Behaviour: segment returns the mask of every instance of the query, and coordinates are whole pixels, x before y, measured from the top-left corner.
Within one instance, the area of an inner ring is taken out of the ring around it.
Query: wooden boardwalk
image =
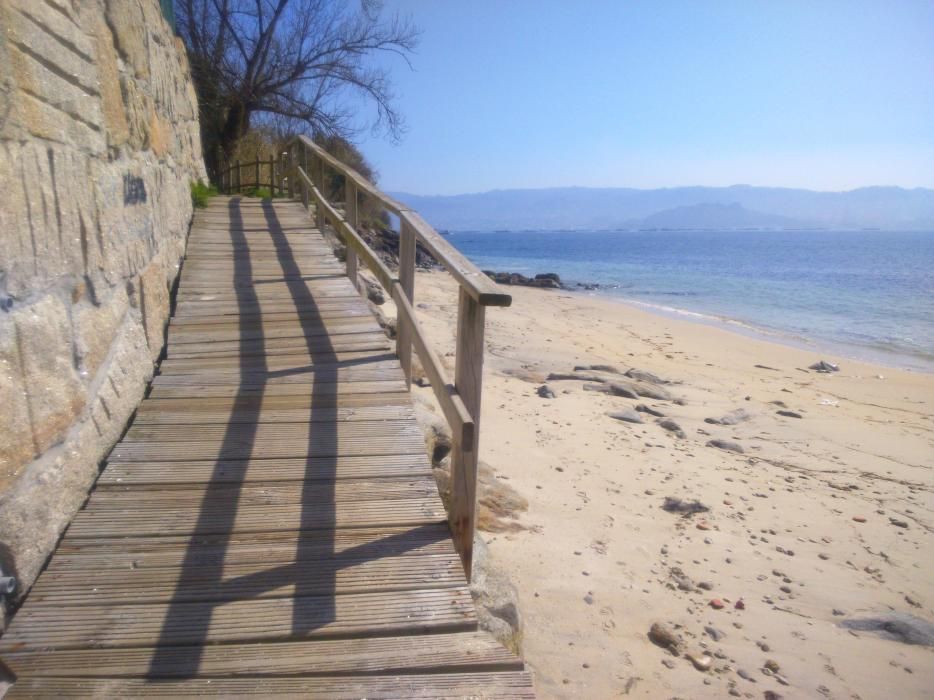
[[[0,642],[0,656],[18,677],[9,697],[76,697],[289,695],[307,697],[532,697],[531,681],[520,660],[478,629],[476,613],[431,472],[402,371],[392,345],[299,203],[218,197],[195,218],[168,336],[168,355],[123,440],[115,447],[95,488]]]

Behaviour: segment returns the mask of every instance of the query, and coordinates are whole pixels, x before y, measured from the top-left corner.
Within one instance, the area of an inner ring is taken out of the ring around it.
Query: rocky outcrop
[[[559,276],[555,273],[547,273],[537,274],[533,279],[519,273],[499,272],[485,270],[482,272],[499,284],[525,286],[549,289],[564,289]]]
[[[204,178],[196,102],[184,49],[163,18],[157,0],[88,0],[84,2],[5,0],[0,5],[0,184],[4,196],[0,212],[0,404],[0,569],[19,576],[18,596],[26,591],[96,478],[99,464],[120,435],[144,391],[162,349],[169,310],[170,287],[177,275],[191,216],[190,182]]]

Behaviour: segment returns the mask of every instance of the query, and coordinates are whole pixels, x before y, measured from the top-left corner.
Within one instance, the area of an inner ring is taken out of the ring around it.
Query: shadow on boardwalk
[[[178,581],[149,668],[149,679],[192,678],[198,676],[203,644],[207,642],[213,614],[219,606],[282,587],[289,596],[287,581],[293,585],[291,639],[302,639],[336,620],[336,574],[341,567],[377,558],[397,555],[426,544],[426,538],[443,539],[436,527],[418,527],[337,553],[335,546],[336,512],[335,490],[339,450],[337,394],[321,390],[338,382],[339,369],[386,359],[386,354],[339,362],[329,335],[321,332],[324,317],[271,202],[264,200],[262,207],[269,238],[306,341],[307,358],[302,357],[294,368],[270,371],[263,352],[277,341],[263,336],[261,302],[253,275],[253,262],[249,241],[258,241],[255,228],[248,239],[239,198],[233,198],[228,209],[233,261],[233,286],[239,310],[239,385],[211,480],[200,507],[198,519],[186,551]],[[225,554],[232,540],[245,473],[251,461],[263,460],[263,455],[254,453],[265,389],[269,379],[310,372],[314,375],[308,420],[311,427],[306,455],[316,451],[314,445],[334,445],[330,454],[307,458],[305,478],[301,487],[301,513],[294,561],[237,578],[224,578]],[[173,644],[181,632],[190,643],[190,651],[181,660]],[[202,547],[208,538],[218,556],[203,557]],[[205,590],[213,591],[211,600],[203,600]]]

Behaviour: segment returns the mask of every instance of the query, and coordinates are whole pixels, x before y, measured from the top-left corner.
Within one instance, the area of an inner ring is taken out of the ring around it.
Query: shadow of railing
[[[234,263],[232,280],[239,309],[251,309],[251,315],[240,314],[240,351],[239,384],[210,483],[206,485],[197,520],[147,673],[150,679],[183,679],[197,676],[215,609],[229,601],[251,599],[291,581],[294,587],[290,639],[301,639],[336,620],[336,574],[341,568],[364,561],[401,554],[449,536],[430,526],[417,527],[336,552],[337,505],[335,494],[340,447],[337,412],[339,392],[325,393],[324,386],[338,382],[340,368],[388,359],[385,352],[363,358],[340,361],[329,334],[313,335],[319,323],[326,327],[326,321],[270,201],[261,204],[266,226],[290,299],[298,313],[308,361],[295,368],[270,371],[263,352],[268,342],[263,333],[262,314],[239,198],[229,202],[230,231]],[[261,421],[262,406],[269,379],[300,373],[313,373],[308,421],[308,443],[304,453],[311,455],[316,445],[334,445],[328,454],[308,457],[300,497],[301,501],[294,561],[238,577],[224,579],[225,558],[234,530],[246,471],[252,462],[259,469],[264,455],[256,453],[256,439]],[[218,555],[206,560],[201,554],[201,542],[209,534]],[[241,642],[264,638],[264,634],[251,631],[234,641]],[[177,645],[190,646],[190,651],[180,662]],[[224,481],[223,490],[211,484]],[[211,590],[209,601],[204,599],[206,590]],[[323,415],[326,420],[312,420]]]

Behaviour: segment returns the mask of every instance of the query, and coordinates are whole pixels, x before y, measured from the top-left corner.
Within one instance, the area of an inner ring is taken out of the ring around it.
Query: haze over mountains
[[[672,228],[676,229],[799,228],[934,230],[934,190],[921,188],[871,187],[842,192],[822,192],[800,189],[759,187],[738,185],[729,187],[684,187],[646,190],[626,188],[587,188],[577,187],[521,190],[497,190],[481,193],[446,196],[431,196],[396,193],[391,195],[416,209],[436,228],[454,230],[562,230]]]

